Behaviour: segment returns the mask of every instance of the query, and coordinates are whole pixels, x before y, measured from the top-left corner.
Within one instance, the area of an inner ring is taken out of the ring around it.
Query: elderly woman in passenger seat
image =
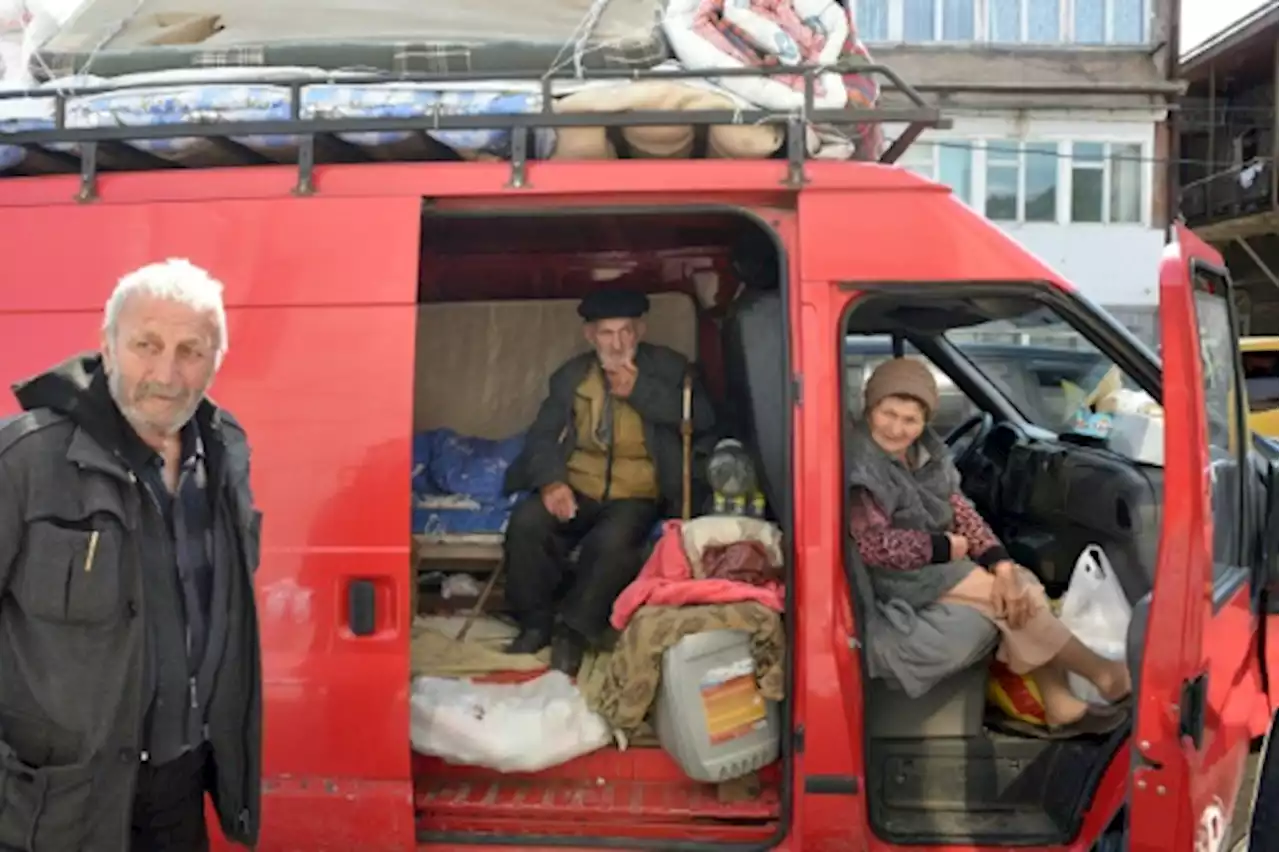
[[[1130,694],[1131,683],[1126,664],[1102,658],[1081,643],[1051,612],[1043,589],[1032,573],[1013,562],[994,532],[960,490],[960,476],[946,447],[927,426],[940,397],[930,368],[916,359],[892,359],[879,366],[865,384],[864,416],[851,437],[851,531],[879,601],[900,601],[917,610],[939,601],[975,608],[994,623],[1003,636],[997,657],[1017,674],[1030,674],[1040,690],[1050,728],[1076,727],[1083,731],[1113,728],[1123,716],[1116,708],[1095,708],[1077,698],[1068,688],[1066,672],[1075,672],[1095,684],[1106,699],[1116,704]]]

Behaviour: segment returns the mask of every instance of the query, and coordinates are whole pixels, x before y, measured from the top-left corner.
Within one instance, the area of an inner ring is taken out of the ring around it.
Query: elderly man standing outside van
[[[257,842],[260,772],[260,655],[251,577],[258,561],[259,517],[251,500],[247,440],[238,423],[204,396],[228,348],[221,285],[204,271],[179,259],[140,268],[122,278],[107,301],[99,354],[77,356],[13,388],[24,412],[0,425],[0,849],[40,852],[192,852],[209,848],[203,794],[211,793],[225,835],[246,846]]]
[[[551,643],[553,668],[575,675],[588,644],[598,641],[606,629],[615,597],[637,576],[643,560],[643,546],[660,516],[677,512],[682,498],[682,458],[683,386],[689,362],[672,349],[642,342],[649,302],[642,293],[600,289],[583,300],[578,309],[591,350],[568,361],[550,378],[548,394],[527,436],[525,450],[508,471],[507,490],[535,492],[514,509],[505,537],[506,597],[518,617],[520,632],[507,650],[511,653],[533,653]],[[694,381],[691,418],[695,436],[705,435],[713,426],[713,410],[700,385]],[[568,566],[569,552],[579,545],[577,565]]]

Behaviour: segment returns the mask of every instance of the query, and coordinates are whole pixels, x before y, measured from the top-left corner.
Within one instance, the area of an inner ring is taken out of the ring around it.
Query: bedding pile
[[[818,110],[876,106],[880,87],[872,76],[856,73],[856,67],[871,64],[871,56],[858,37],[851,8],[834,0],[669,0],[663,27],[676,59],[688,70],[714,70],[809,65],[832,68],[815,79],[813,105]],[[756,107],[797,112],[805,107],[805,84],[803,78],[783,76],[720,77],[719,83],[726,91]],[[839,159],[857,155],[869,160],[878,155],[881,142],[878,124],[870,124],[853,128],[813,127],[818,142],[810,141],[810,153]],[[842,75],[833,65],[854,69]]]
[[[28,25],[21,56],[43,76],[37,89],[67,93],[67,128],[140,127],[281,121],[290,118],[297,81],[301,119],[318,119],[525,115],[546,108],[538,80],[502,80],[510,72],[577,72],[574,79],[555,81],[550,108],[558,113],[766,109],[802,112],[804,80],[785,77],[715,77],[716,70],[810,64],[831,67],[815,79],[815,108],[874,107],[880,98],[876,81],[856,69],[872,61],[857,35],[849,5],[839,0],[546,0],[537,4],[489,0],[441,11],[400,0],[377,0],[368,9],[333,0],[283,0],[267,4],[238,0],[211,0],[195,15],[179,0],[152,0],[141,16],[134,0],[89,0],[51,37],[42,29],[37,51]],[[779,126],[739,124],[710,128],[704,144],[692,126],[629,128],[610,138],[601,127],[534,130],[529,155],[537,159],[603,159],[621,157],[769,158],[783,146],[785,136]],[[496,128],[340,133],[338,137],[373,160],[509,159],[513,132],[496,118]],[[812,157],[874,159],[883,147],[878,124],[844,127],[809,124],[806,145]],[[21,166],[27,151],[3,142],[3,133],[54,127],[56,106],[53,97],[0,100],[0,171]],[[211,140],[188,137],[129,141],[133,147],[186,166],[232,165],[238,154]],[[606,82],[575,79],[590,69],[706,70],[707,79]],[[299,139],[288,135],[243,134],[232,139],[268,161],[293,162]],[[462,72],[487,76],[483,82],[416,82],[398,78],[407,73]],[[15,64],[14,33],[0,33],[6,48],[0,64]],[[14,30],[17,24],[0,14],[0,30]],[[4,77],[18,80],[11,66]],[[56,148],[74,154],[73,144]]]
[[[504,495],[504,478],[507,469],[523,448],[524,436],[518,435],[502,440],[493,440],[461,435],[451,429],[434,429],[415,435],[413,450],[414,460],[412,485],[414,505],[412,516],[413,534],[440,541],[448,541],[461,537],[501,534],[505,529],[512,508],[521,495]]]

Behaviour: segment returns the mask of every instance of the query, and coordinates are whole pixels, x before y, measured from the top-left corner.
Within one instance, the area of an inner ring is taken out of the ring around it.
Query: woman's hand
[[[994,583],[991,602],[997,618],[1002,618],[1014,629],[1018,629],[1025,625],[1034,613],[1034,604],[1022,580],[1018,566],[1010,560],[1004,560],[993,567]]]
[[[945,534],[950,543],[950,557],[952,561],[958,560],[964,558],[969,555],[969,540],[964,536],[948,532]]]

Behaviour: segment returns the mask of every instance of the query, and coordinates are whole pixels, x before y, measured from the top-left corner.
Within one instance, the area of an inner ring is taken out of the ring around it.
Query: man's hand
[[[1018,629],[1025,625],[1034,613],[1034,604],[1020,575],[1019,567],[1009,559],[997,564],[993,570],[995,580],[992,593],[992,605],[997,617],[1002,618],[1014,629]]]
[[[553,483],[542,488],[540,494],[543,504],[547,511],[561,521],[566,522],[576,516],[577,508],[576,498],[570,486],[564,483]]]
[[[610,391],[613,396],[622,399],[628,398],[632,392],[639,372],[632,361],[626,361],[615,368],[606,370]]]
[[[950,557],[952,561],[961,559],[969,555],[969,541],[965,536],[947,532],[946,535],[950,543]]]

